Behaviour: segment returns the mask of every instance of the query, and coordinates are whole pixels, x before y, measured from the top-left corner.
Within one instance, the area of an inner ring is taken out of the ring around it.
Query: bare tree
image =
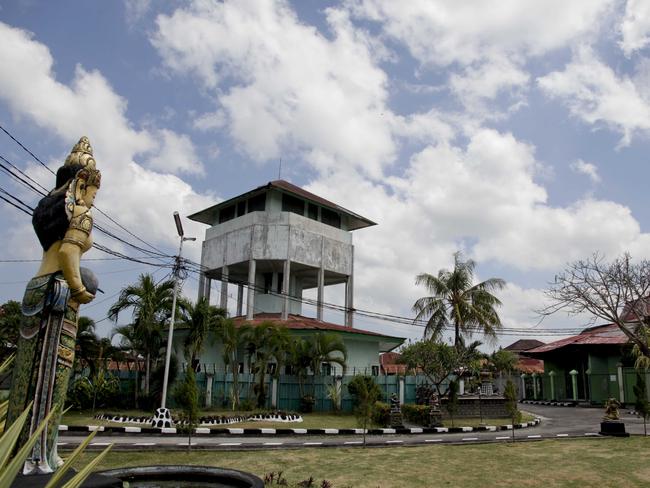
[[[633,350],[637,358],[637,368],[650,364],[650,344],[648,340],[648,327],[650,323],[650,261],[644,260],[634,262],[628,252],[608,263],[601,254],[595,252],[591,257],[568,264],[565,270],[557,276],[545,294],[550,299],[551,304],[539,312],[543,315],[549,315],[562,310],[572,314],[590,313],[596,319],[600,319],[617,325],[633,344]]]

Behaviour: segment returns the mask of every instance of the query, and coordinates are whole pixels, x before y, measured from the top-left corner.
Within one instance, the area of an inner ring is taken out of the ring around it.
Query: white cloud
[[[604,125],[622,134],[621,145],[629,145],[634,135],[638,133],[646,135],[650,129],[650,104],[631,78],[625,75],[618,76],[611,68],[598,59],[588,47],[578,49],[573,60],[561,71],[556,71],[537,79],[541,89],[550,96],[561,99],[569,108],[572,114],[590,124]]]
[[[226,116],[222,110],[214,112],[205,113],[195,118],[193,122],[193,126],[197,129],[203,131],[218,130],[223,128],[226,124]]]
[[[601,179],[596,166],[594,164],[586,162],[581,159],[578,159],[570,164],[570,167],[574,172],[588,176],[593,183],[600,183]]]
[[[102,187],[96,201],[97,206],[146,239],[155,242],[175,243],[171,214],[178,209],[199,209],[213,203],[213,197],[198,194],[187,184],[175,176],[145,169],[135,162],[135,158],[161,147],[165,149],[165,138],[173,142],[183,138],[164,131],[155,133],[144,130],[136,130],[125,116],[127,102],[115,92],[100,72],[77,67],[70,85],[58,82],[52,69],[54,61],[47,47],[33,39],[32,35],[22,30],[0,23],[0,64],[4,66],[20,66],[20,70],[0,70],[0,98],[10,109],[14,116],[27,119],[56,136],[71,149],[81,135],[87,135],[93,145],[98,166],[103,174]],[[198,224],[188,223],[192,233],[201,236]],[[101,236],[96,236],[97,240],[118,247],[114,243]],[[53,176],[42,173],[41,181],[53,180]],[[95,215],[99,221],[103,219],[99,213]],[[11,235],[5,235],[4,239],[12,239]]]
[[[626,56],[630,57],[635,51],[642,50],[650,44],[650,3],[645,0],[627,0],[625,14],[620,26],[621,34],[622,38],[620,42],[620,46]]]
[[[176,173],[181,172],[193,174],[205,174],[204,168],[199,161],[193,144],[190,138],[186,135],[179,135],[172,131],[165,129],[160,129],[157,134],[158,138],[162,140],[162,144],[158,152],[148,160],[148,166],[153,169],[171,173]]]
[[[124,0],[124,2],[126,13],[126,19],[128,24],[133,25],[139,21],[150,10],[151,4],[151,0]]]
[[[496,57],[511,56],[515,57],[540,55],[565,46],[575,40],[596,32],[605,14],[616,2],[612,0],[575,0],[568,2],[561,0],[545,0],[522,2],[518,0],[502,0],[497,4],[480,0],[449,2],[442,0],[412,0],[408,2],[396,2],[389,0],[351,0],[346,3],[355,15],[381,23],[381,27],[386,34],[406,45],[414,57],[426,64],[446,66],[456,63],[467,65]]]
[[[189,73],[199,78],[206,89],[214,91],[228,117],[230,133],[244,153],[259,161],[275,159],[286,153],[297,153],[322,171],[328,171],[333,166],[354,166],[374,177],[379,177],[384,166],[393,160],[396,149],[390,128],[392,115],[387,108],[387,76],[374,63],[374,48],[365,34],[355,29],[342,11],[331,9],[325,11],[332,36],[328,39],[315,29],[302,23],[285,1],[251,1],[218,3],[195,1],[187,8],[177,9],[171,16],[161,15],[157,18],[158,29],[151,39],[169,69],[177,73]]]

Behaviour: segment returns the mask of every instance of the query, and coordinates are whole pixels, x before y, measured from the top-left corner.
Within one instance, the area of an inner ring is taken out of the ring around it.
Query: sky
[[[521,339],[507,330],[530,328],[526,337],[555,340],[543,330],[588,326],[589,317],[550,316],[542,321],[535,312],[546,304],[544,290],[567,263],[598,252],[611,259],[627,251],[638,259],[650,257],[650,213],[647,194],[650,146],[650,2],[646,0],[516,0],[448,2],[441,0],[352,0],[124,1],[26,0],[0,3],[0,124],[45,164],[55,171],[82,134],[89,137],[103,178],[95,205],[113,220],[95,211],[95,222],[126,241],[174,255],[179,245],[171,213],[188,215],[278,178],[285,179],[370,219],[379,225],[355,232],[355,308],[412,318],[411,305],[427,292],[415,285],[415,275],[451,267],[456,250],[476,261],[476,280],[498,277],[507,281],[500,311],[505,331],[491,347]],[[0,302],[21,299],[25,283],[36,271],[41,252],[27,215],[0,200]],[[114,324],[104,318],[120,290],[146,272],[165,279],[170,259],[104,260],[109,255],[93,249],[84,264],[95,271],[105,293],[81,311],[97,321],[100,335],[109,335]],[[0,132],[0,155],[49,190],[55,185],[52,174],[11,139]],[[415,339],[422,336],[422,328],[358,316],[354,325],[360,328]],[[197,262],[206,226],[183,219],[185,233],[200,239],[185,244],[183,255]],[[33,207],[39,197],[2,171],[0,187]],[[147,254],[95,230],[96,242],[134,258]],[[183,294],[195,300],[198,280],[191,272],[183,287]],[[325,301],[343,304],[341,289],[326,290]],[[327,319],[341,324],[343,316],[329,311]],[[215,281],[211,297],[217,301],[220,285]]]

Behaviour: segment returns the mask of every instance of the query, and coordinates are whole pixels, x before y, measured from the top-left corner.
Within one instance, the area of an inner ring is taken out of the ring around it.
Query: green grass
[[[222,452],[195,451],[191,452],[111,452],[98,469],[144,465],[169,464],[218,466],[248,471],[262,477],[267,473],[281,471],[291,487],[313,475],[317,488],[323,479],[329,480],[334,488],[351,487],[357,488],[430,487],[543,487],[583,488],[587,486],[632,488],[649,486],[650,466],[646,461],[650,455],[650,438],[633,437],[625,439],[588,439],[476,445],[405,447],[396,448],[310,449]],[[77,466],[83,466],[96,453],[86,453]]]

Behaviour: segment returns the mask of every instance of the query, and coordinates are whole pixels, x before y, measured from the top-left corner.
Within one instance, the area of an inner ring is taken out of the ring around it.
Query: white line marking
[[[526,437],[531,439],[535,438],[540,438],[543,436],[539,435],[529,435]]]
[[[140,443],[135,443],[132,445],[137,446],[152,446],[156,444],[152,442],[142,442]]]
[[[209,428],[199,427],[195,429],[195,433],[198,434],[210,434],[210,430]]]
[[[327,434],[337,434],[339,433],[339,429],[324,429],[326,435]]]
[[[380,430],[382,430],[383,434],[395,434],[396,432],[396,430],[392,428],[384,428]]]
[[[570,435],[568,434],[556,434],[557,437],[567,437]]]
[[[242,428],[229,428],[226,430],[228,430],[230,434],[242,434],[244,433],[244,429]]]
[[[362,441],[348,441],[344,442],[344,445],[351,445],[362,444]]]
[[[388,444],[399,444],[405,442],[401,440],[387,440],[389,441],[384,441]]]
[[[69,443],[63,442],[57,442],[57,446],[63,446],[68,444]]]
[[[410,430],[412,434],[419,434],[423,433],[423,429],[421,428],[411,428]]]
[[[473,428],[471,427],[462,427],[462,432],[472,432],[473,430]]]
[[[139,427],[126,426],[125,429],[125,433],[139,433],[141,432],[141,428]]]
[[[66,425],[59,425],[58,430],[61,431],[66,431],[68,430],[68,426]]]
[[[293,429],[294,434],[307,434],[307,429],[304,429],[297,428]]]
[[[599,436],[599,434],[597,433],[588,432],[583,434],[586,436]]]
[[[506,440],[512,438],[509,436],[498,436],[497,435],[496,440]]]
[[[222,446],[239,446],[242,444],[240,443],[220,443],[217,445]]]
[[[324,443],[320,442],[306,442],[302,444],[306,446],[314,446],[321,445]]]
[[[283,445],[283,442],[266,442],[262,444],[266,446],[276,446]]]
[[[110,443],[102,442],[94,442],[89,445],[96,446],[106,446],[110,445]]]
[[[462,441],[474,441],[479,439],[476,437],[472,437],[470,438],[462,438]]]
[[[425,439],[424,442],[442,442],[442,439]]]
[[[276,429],[272,428],[262,428],[261,430],[261,434],[276,434]]]

